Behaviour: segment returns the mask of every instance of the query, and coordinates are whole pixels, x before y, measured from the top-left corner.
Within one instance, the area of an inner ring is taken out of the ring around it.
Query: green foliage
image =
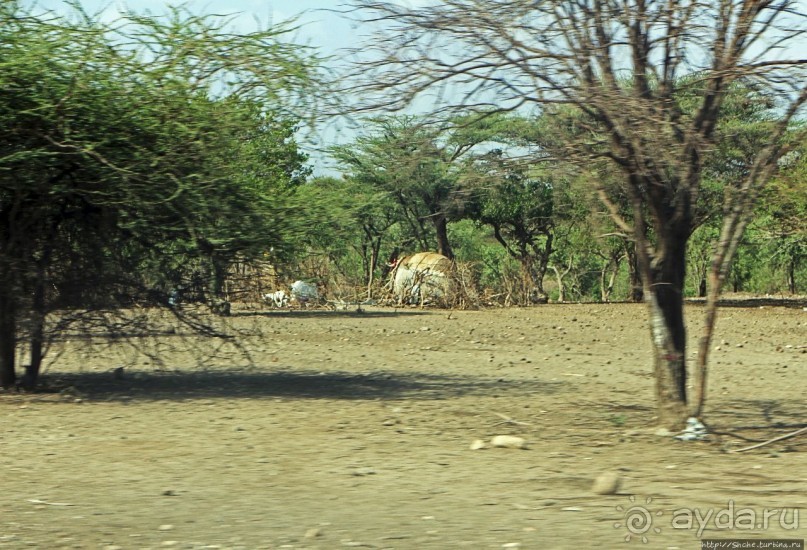
[[[549,259],[553,251],[554,227],[559,217],[554,213],[555,195],[563,183],[539,176],[530,177],[523,168],[510,167],[494,152],[477,161],[475,169],[483,175],[477,176],[480,183],[475,190],[473,204],[467,215],[479,223],[490,227],[496,240],[512,258],[521,264],[521,274],[516,297],[517,302],[525,305],[534,300],[541,300],[546,298],[542,283]]]
[[[761,258],[767,259],[771,267],[782,274],[789,292],[794,293],[803,292],[807,286],[805,275],[807,268],[807,202],[807,147],[803,143],[781,161],[779,174],[769,186],[758,209],[759,215],[752,228],[756,235],[756,240],[761,242]],[[775,281],[771,281],[773,288],[778,286]]]
[[[625,426],[628,417],[624,414],[613,414],[608,417],[609,422],[615,427],[621,428]]]
[[[426,174],[453,174],[453,187],[447,188],[439,201],[450,222],[448,236],[458,260],[471,263],[476,283],[490,293],[509,297],[510,302],[524,303],[524,268],[533,269],[533,279],[545,280],[550,298],[560,298],[559,275],[565,300],[623,299],[632,295],[630,281],[637,277],[631,258],[632,238],[615,225],[606,211],[597,212],[600,202],[589,183],[599,181],[622,218],[632,223],[634,211],[627,193],[620,188],[619,177],[602,162],[594,158],[585,170],[574,169],[554,159],[530,167],[518,162],[517,152],[529,148],[549,153],[562,142],[558,132],[590,133],[591,127],[578,110],[550,107],[538,118],[495,115],[457,117],[453,130],[443,134],[432,133],[417,118],[379,119],[366,136],[335,151],[349,175],[335,194],[355,198],[341,210],[350,213],[353,224],[326,246],[344,276],[361,261],[365,282],[368,278],[366,253],[373,233],[381,240],[378,253],[383,259],[397,247],[435,249],[433,227],[424,221],[431,215],[420,199],[428,194],[411,180]],[[689,274],[685,293],[696,297],[705,278],[718,232],[723,199],[746,174],[756,152],[770,130],[771,102],[744,83],[735,84],[723,106],[725,115],[717,129],[717,146],[708,152],[688,253]],[[762,202],[758,222],[752,225],[729,281],[741,290],[769,291],[803,280],[803,206],[803,153],[796,151]],[[676,95],[684,116],[690,116],[701,81],[683,79]],[[433,160],[459,158],[440,173],[423,168],[436,165],[412,160],[422,155]],[[370,224],[376,231],[363,229],[359,219],[384,221]],[[436,176],[424,178],[427,183],[445,181]],[[324,226],[325,233],[341,226],[337,223]],[[540,261],[547,250],[545,270],[540,271]],[[649,242],[655,243],[654,230],[648,229]],[[350,248],[349,257],[336,251]],[[419,138],[430,145],[415,146]]]
[[[239,36],[227,33],[218,17],[197,17],[177,7],[166,20],[132,14],[127,19],[106,25],[81,16],[74,22],[49,16],[35,16],[16,1],[0,5],[0,123],[5,131],[0,140],[0,383],[7,386],[13,377],[13,345],[17,321],[30,313],[38,319],[52,307],[106,307],[140,300],[164,302],[171,286],[194,286],[207,296],[218,297],[227,267],[237,256],[255,257],[271,250],[279,257],[289,249],[295,233],[306,230],[305,222],[295,219],[293,193],[309,174],[294,139],[296,124],[284,103],[304,76],[314,70],[312,62],[276,40],[284,31],[275,29]],[[290,73],[287,80],[268,78],[277,71]]]
[[[450,258],[454,254],[447,233],[447,223],[464,218],[468,197],[462,183],[466,169],[465,158],[490,135],[485,127],[477,127],[463,121],[447,132],[430,126],[425,119],[409,116],[372,119],[369,130],[353,143],[332,148],[331,152],[345,172],[347,178],[359,185],[383,194],[389,199],[387,208],[394,208],[401,223],[402,240],[398,244],[402,249],[417,250],[436,250]]]
[[[719,227],[716,220],[712,220],[694,231],[688,244],[687,254],[688,258],[688,271],[689,276],[685,290],[687,296],[705,297],[707,290],[707,281],[713,250],[719,235]]]
[[[310,222],[304,244],[300,249],[307,253],[321,252],[326,255],[342,280],[336,284],[364,288],[380,275],[379,265],[389,252],[386,240],[391,228],[398,223],[394,205],[386,194],[365,184],[349,179],[326,178],[316,178],[299,190],[302,206]]]
[[[449,237],[453,244],[457,261],[469,266],[474,278],[474,282],[482,291],[486,291],[488,295],[499,295],[505,293],[505,283],[510,273],[518,274],[518,263],[509,256],[501,245],[495,240],[489,227],[482,226],[469,218],[450,224],[449,229]]]

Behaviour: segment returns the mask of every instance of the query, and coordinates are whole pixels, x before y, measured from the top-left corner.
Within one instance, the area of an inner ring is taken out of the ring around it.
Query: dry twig
[[[525,426],[531,426],[531,424],[529,423],[518,421],[506,415],[499,413],[493,413],[503,419],[502,421],[493,424],[493,426],[498,426],[503,424],[507,424]]]
[[[730,450],[727,452],[732,453],[737,453],[755,449],[768,445],[772,443],[788,439],[807,432],[807,427],[805,427],[790,433],[771,439],[767,441],[750,446],[738,449]]]

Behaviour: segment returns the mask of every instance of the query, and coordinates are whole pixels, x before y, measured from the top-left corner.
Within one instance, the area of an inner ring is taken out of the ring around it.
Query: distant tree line
[[[435,251],[469,265],[479,290],[494,298],[487,303],[526,305],[547,301],[640,301],[643,294],[634,238],[615,225],[591,185],[592,179],[610,190],[615,208],[627,220],[633,216],[628,195],[618,190],[618,176],[604,163],[592,162],[583,170],[555,154],[556,144],[584,127],[573,110],[555,109],[533,116],[490,113],[460,116],[440,125],[427,117],[391,116],[375,119],[354,142],[330,149],[344,175],[312,179],[301,191],[330,206],[330,218],[341,222],[311,233],[310,252],[328,255],[334,278],[358,289],[382,285],[387,270],[384,259],[402,252]],[[807,147],[801,146],[780,160],[775,178],[761,197],[727,279],[730,291],[760,294],[794,294],[807,291],[807,226],[804,222],[807,205]],[[689,297],[705,297],[710,257],[717,243],[725,196],[749,170],[755,156],[765,144],[777,115],[773,101],[739,81],[724,104],[716,144],[704,162],[703,189],[694,208],[693,232],[685,259],[688,265],[685,292]],[[690,95],[698,93],[696,78],[680,82],[680,100],[685,109]],[[648,239],[655,240],[652,228],[647,228]]]

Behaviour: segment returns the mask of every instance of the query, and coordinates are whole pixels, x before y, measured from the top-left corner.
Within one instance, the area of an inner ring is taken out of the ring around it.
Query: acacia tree
[[[581,164],[604,158],[613,166],[630,201],[633,220],[624,219],[605,188],[592,183],[620,230],[634,238],[650,322],[659,422],[678,429],[689,415],[702,413],[706,384],[706,364],[716,316],[717,298],[760,190],[775,172],[780,158],[805,134],[787,136],[787,131],[807,100],[806,60],[789,55],[787,48],[804,36],[804,13],[796,0],[698,0],[661,2],[652,0],[559,0],[547,1],[446,0],[418,8],[403,7],[399,3],[371,0],[354,0],[350,3],[385,36],[363,51],[359,67],[363,81],[352,90],[363,102],[362,108],[404,108],[423,92],[437,88],[465,92],[457,102],[507,110],[532,105],[568,104],[582,112],[583,137],[561,143],[560,154]],[[729,89],[738,81],[750,82],[777,101],[777,118],[771,122],[768,142],[758,151],[746,174],[726,194],[725,215],[710,270],[708,304],[696,368],[696,394],[690,403],[687,394],[686,345],[683,305],[687,243],[693,227],[694,209],[702,189],[704,158],[716,139],[716,130]],[[680,87],[697,83],[690,110],[682,107]],[[622,75],[630,74],[630,86],[623,85]]]
[[[521,283],[517,299],[520,306],[548,301],[543,286],[543,279],[547,271],[550,257],[554,250],[553,246],[555,222],[555,196],[561,186],[540,175],[529,176],[524,166],[508,166],[499,153],[494,151],[476,160],[474,167],[480,180],[476,186],[475,197],[471,202],[474,206],[466,214],[472,219],[491,228],[495,239],[505,250],[509,256],[519,262],[521,273]]]
[[[290,137],[293,125],[282,114],[283,96],[294,91],[292,79],[302,79],[311,66],[306,57],[278,42],[278,28],[238,37],[227,32],[221,18],[196,17],[178,8],[165,18],[135,16],[106,26],[83,14],[74,20],[35,12],[18,1],[0,3],[0,122],[5,130],[0,138],[0,386],[7,389],[16,383],[17,345],[27,328],[31,356],[22,385],[34,386],[42,357],[46,314],[56,308],[87,309],[127,306],[136,298],[167,305],[167,286],[180,284],[188,264],[214,262],[225,254],[280,245],[289,226],[286,205],[277,193],[293,181],[303,159]],[[275,78],[288,72],[289,80]],[[270,67],[281,67],[274,76]]]
[[[420,117],[401,116],[375,119],[367,132],[350,144],[332,148],[331,153],[347,173],[347,177],[358,184],[384,192],[394,200],[414,242],[424,249],[430,249],[432,242],[436,242],[438,252],[452,260],[454,255],[448,236],[448,222],[461,217],[466,195],[461,186],[461,175],[467,166],[463,162],[474,148],[490,139],[492,132],[459,122],[448,129],[437,127]]]
[[[423,248],[430,250],[432,239],[436,240],[438,253],[453,258],[453,253],[448,238],[445,206],[455,185],[455,180],[450,172],[450,166],[441,149],[436,143],[436,133],[423,127],[415,117],[406,116],[379,119],[375,120],[371,129],[352,144],[334,147],[331,151],[336,160],[347,172],[350,179],[358,183],[383,192],[394,200],[414,239]]]
[[[799,290],[797,275],[799,269],[807,257],[807,195],[807,148],[803,145],[800,150],[795,151],[782,162],[784,168],[766,192],[760,208],[761,212],[755,224],[757,238],[762,241],[762,252],[768,260],[768,265],[783,269],[789,293],[796,294]]]
[[[688,257],[696,273],[699,296],[706,297],[706,283],[712,250],[718,235],[715,226],[722,210],[723,194],[747,174],[762,144],[769,140],[772,101],[746,82],[735,82],[729,89],[722,105],[720,119],[715,130],[714,146],[707,150],[704,157],[701,188],[694,206],[691,226],[695,240],[690,240]],[[594,125],[584,112],[564,106],[544,106],[542,114],[529,124],[523,125],[519,132],[523,142],[539,147],[541,151],[558,151],[563,145],[590,133]],[[617,248],[611,247],[607,250],[592,249],[592,253],[603,258],[602,291],[603,301],[607,293],[606,270],[611,272],[609,279],[613,281],[623,257],[627,258],[628,273],[630,281],[627,298],[637,302],[642,301],[643,293],[634,236],[611,226],[600,233],[612,237],[620,237],[624,242]],[[630,224],[633,218],[631,201],[621,181],[621,176],[607,160],[592,159],[580,172],[578,179],[597,181],[596,190],[608,196],[612,210],[617,208],[619,217]],[[698,75],[677,83],[676,98],[684,114],[691,115],[704,84]],[[710,224],[714,232],[696,231],[704,224]],[[625,80],[620,85],[631,86],[633,82]],[[598,210],[597,204],[592,204],[591,209]],[[590,195],[592,186],[588,185],[590,190],[583,195]],[[652,232],[647,238],[653,239]]]
[[[381,264],[382,250],[392,238],[393,228],[401,223],[397,203],[384,191],[366,183],[348,178],[318,177],[299,189],[305,200],[307,214],[313,221],[305,238],[310,249],[324,252],[347,280],[361,279],[369,298],[373,298],[373,289]]]

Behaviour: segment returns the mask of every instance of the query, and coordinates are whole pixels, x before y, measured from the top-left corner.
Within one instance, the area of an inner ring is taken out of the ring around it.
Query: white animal
[[[291,286],[291,299],[306,307],[309,303],[315,303],[319,301],[320,297],[317,288],[315,284],[297,280]]]
[[[283,290],[278,290],[271,293],[263,294],[263,300],[275,307],[280,308],[288,306],[290,298],[288,294]]]

